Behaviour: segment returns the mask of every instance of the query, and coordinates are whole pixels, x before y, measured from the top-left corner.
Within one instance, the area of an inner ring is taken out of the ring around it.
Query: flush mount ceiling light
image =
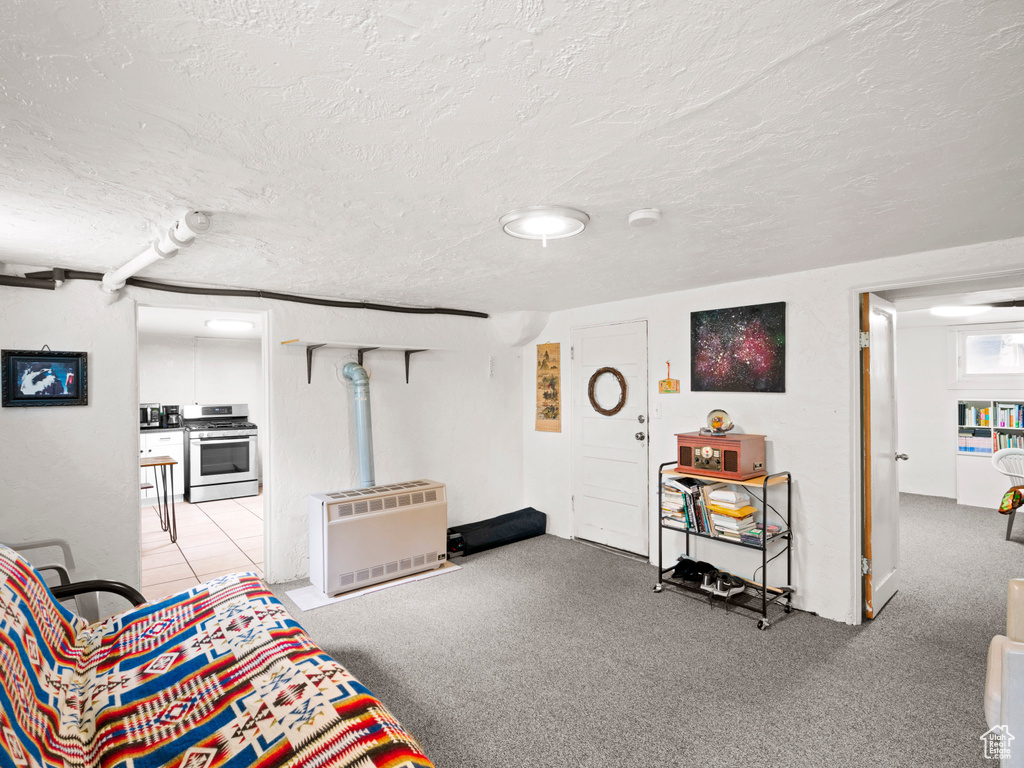
[[[512,211],[501,217],[499,221],[504,231],[511,236],[525,239],[540,240],[545,247],[548,239],[559,239],[573,236],[582,232],[591,219],[585,212],[573,208],[556,206],[533,206]]]
[[[939,306],[931,308],[931,314],[941,317],[967,317],[977,315],[989,311],[993,307],[986,305],[977,305],[973,306]]]
[[[251,321],[227,319],[212,319],[205,321],[205,325],[213,330],[230,331],[245,331],[253,328],[255,324]]]

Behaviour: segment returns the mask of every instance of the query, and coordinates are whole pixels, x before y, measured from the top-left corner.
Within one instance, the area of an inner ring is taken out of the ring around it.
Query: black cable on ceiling
[[[126,285],[152,290],[192,295],[259,298],[338,308],[360,309],[407,314],[436,314],[482,318],[489,318],[488,313],[440,307],[409,307],[372,303],[317,298],[285,293],[257,290],[198,287],[178,285],[132,277],[126,280]],[[54,290],[60,280],[81,280],[102,281],[103,273],[74,270],[56,269],[30,273],[23,277],[0,275],[0,285]]]

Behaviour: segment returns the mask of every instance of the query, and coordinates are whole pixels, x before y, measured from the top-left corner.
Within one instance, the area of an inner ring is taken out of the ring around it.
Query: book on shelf
[[[961,427],[958,431],[958,452],[971,453],[969,452],[988,453],[992,453],[992,429],[979,427]]]
[[[754,528],[741,534],[741,542],[746,543],[761,545],[764,534],[764,527],[760,526]],[[779,525],[769,524],[767,528],[769,539],[781,532]]]
[[[756,519],[752,516],[743,520],[738,520],[731,518],[725,518],[712,514],[712,522],[719,531],[726,530],[739,532],[753,529],[757,524]]]
[[[996,422],[999,428],[1021,429],[1024,422],[1024,405],[1018,404],[996,403]]]
[[[744,519],[756,514],[756,508],[752,506],[747,505],[738,509],[733,509],[728,507],[724,507],[715,502],[710,502],[708,506],[712,513],[725,517],[730,517],[736,519]]]

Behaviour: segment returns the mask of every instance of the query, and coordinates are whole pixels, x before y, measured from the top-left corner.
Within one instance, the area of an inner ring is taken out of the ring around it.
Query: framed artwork
[[[536,408],[536,431],[561,432],[560,373],[560,343],[555,343],[537,345]]]
[[[785,302],[772,303],[703,311],[691,313],[691,391],[742,392],[785,392]]]
[[[87,352],[67,352],[12,350],[0,350],[0,405],[7,407],[87,405]]]

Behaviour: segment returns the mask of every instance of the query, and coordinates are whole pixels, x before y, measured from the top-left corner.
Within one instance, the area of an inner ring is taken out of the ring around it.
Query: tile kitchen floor
[[[242,571],[252,571],[263,576],[263,520],[262,495],[250,497],[192,504],[181,502],[176,503],[177,543],[171,544],[168,533],[161,530],[155,506],[141,507],[141,535],[142,591],[147,599],[156,600],[224,574]]]

